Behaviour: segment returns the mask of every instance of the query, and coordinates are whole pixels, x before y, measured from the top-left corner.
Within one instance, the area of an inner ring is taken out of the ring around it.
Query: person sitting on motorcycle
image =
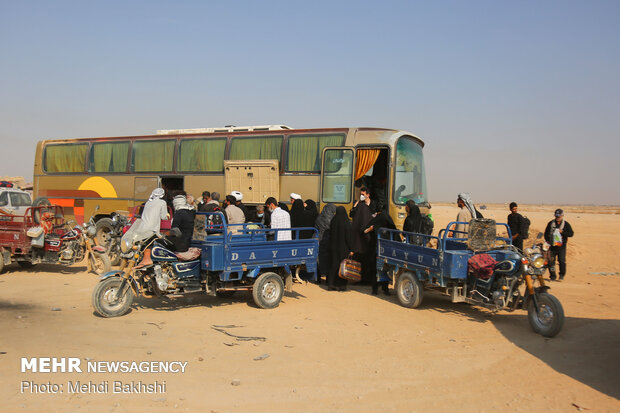
[[[174,243],[174,252],[185,252],[189,249],[194,229],[195,211],[192,205],[193,200],[191,196],[187,196],[183,190],[173,198],[173,206],[175,211],[173,217],[171,228],[178,228],[182,234],[178,237],[167,237]]]
[[[166,192],[161,188],[157,188],[153,190],[149,199],[146,203],[142,212],[140,221],[135,222],[140,224],[139,233],[144,234],[142,238],[149,236],[153,233],[159,233],[160,229],[161,221],[168,218],[167,205],[163,198]],[[145,250],[143,259],[138,266],[139,267],[150,265],[153,263],[151,259],[151,253],[150,249]]]

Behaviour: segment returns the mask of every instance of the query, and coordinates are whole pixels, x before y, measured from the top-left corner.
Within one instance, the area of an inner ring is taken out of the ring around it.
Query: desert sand
[[[227,300],[198,294],[171,301],[138,299],[128,315],[107,320],[94,315],[90,297],[98,278],[79,265],[68,268],[42,264],[26,271],[13,264],[0,275],[0,411],[119,412],[148,411],[247,412],[386,412],[577,411],[620,412],[620,212],[617,207],[565,207],[566,218],[577,234],[568,244],[568,272],[565,281],[551,283],[551,292],[562,301],[567,319],[563,330],[554,339],[546,339],[530,330],[525,311],[493,313],[464,304],[453,304],[445,297],[426,293],[420,309],[403,309],[393,296],[370,296],[370,286],[353,286],[348,292],[332,292],[313,284],[294,284],[294,293],[287,293],[278,309],[260,310],[253,305],[250,294],[238,294]],[[84,365],[89,361],[188,361],[185,373],[21,373],[21,357],[79,357]],[[120,381],[166,382],[165,394],[115,394],[68,394],[67,381],[91,382]],[[531,233],[542,231],[557,206],[523,206],[519,210],[532,220]],[[20,391],[22,381],[63,384],[63,394],[33,394]],[[456,205],[436,204],[432,210],[438,229],[456,216]],[[265,337],[265,341],[239,341],[211,328],[215,325],[235,325],[226,330],[236,335]],[[488,205],[483,215],[505,222],[507,205]]]

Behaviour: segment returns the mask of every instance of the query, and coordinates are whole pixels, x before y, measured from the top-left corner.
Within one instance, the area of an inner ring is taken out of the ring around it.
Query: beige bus
[[[88,219],[99,204],[97,220],[114,211],[128,211],[147,200],[153,188],[162,187],[167,191],[184,190],[199,200],[204,190],[220,192],[223,196],[236,189],[244,194],[243,202],[248,205],[263,204],[267,197],[273,196],[279,201],[288,202],[291,191],[300,194],[304,200],[313,198],[321,207],[330,202],[350,209],[359,195],[359,189],[363,184],[370,189],[373,197],[382,201],[399,228],[405,217],[404,203],[411,198],[424,209],[428,205],[422,140],[411,133],[399,130],[376,128],[345,128],[295,129],[281,125],[157,131],[155,135],[43,140],[37,144],[34,168],[34,198],[45,198],[53,204],[63,206],[66,214],[80,222]]]

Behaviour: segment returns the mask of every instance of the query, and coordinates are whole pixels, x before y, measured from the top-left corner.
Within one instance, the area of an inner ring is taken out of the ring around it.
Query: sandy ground
[[[567,317],[563,331],[551,340],[532,333],[524,311],[496,314],[429,294],[419,309],[406,309],[397,304],[395,297],[371,296],[369,287],[357,286],[346,292],[331,292],[313,284],[297,285],[276,310],[260,310],[253,305],[249,293],[225,299],[196,295],[169,302],[141,299],[126,316],[107,320],[94,316],[90,296],[98,278],[80,266],[64,269],[46,264],[27,271],[11,264],[0,277],[0,411],[143,411],[260,412],[319,412],[342,411],[368,412],[485,411],[620,411],[620,275],[591,274],[620,272],[620,211],[601,207],[571,207],[564,210],[577,235],[569,242],[567,279],[552,284],[552,293],[562,301]],[[88,360],[107,361],[188,361],[185,374],[115,373],[21,373],[21,357],[79,357],[85,370]],[[113,381],[165,382],[165,394],[113,394]],[[555,206],[524,206],[521,211],[531,218],[533,233],[544,228]],[[68,394],[67,381],[109,383],[108,394]],[[63,394],[35,394],[21,391],[21,382],[62,384]],[[457,215],[454,205],[433,205],[436,229]],[[213,329],[212,325],[238,325],[229,332],[240,335],[265,337],[265,341],[238,341]],[[508,207],[489,205],[483,214],[505,221]],[[253,360],[265,354],[269,358]]]

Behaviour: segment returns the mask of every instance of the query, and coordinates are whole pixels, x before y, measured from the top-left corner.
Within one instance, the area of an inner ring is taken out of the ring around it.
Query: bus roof
[[[93,141],[106,140],[149,139],[160,139],[186,137],[205,135],[219,135],[233,133],[238,136],[251,135],[272,134],[277,131],[285,133],[313,133],[346,132],[350,130],[367,131],[403,132],[402,133],[413,137],[424,147],[424,142],[417,135],[391,128],[365,127],[351,127],[309,128],[296,129],[283,125],[269,125],[238,127],[229,125],[221,128],[205,128],[189,129],[167,130],[158,130],[156,134],[146,135],[135,135],[73,138],[50,138],[39,141],[39,144],[45,145],[51,143],[91,142]]]

